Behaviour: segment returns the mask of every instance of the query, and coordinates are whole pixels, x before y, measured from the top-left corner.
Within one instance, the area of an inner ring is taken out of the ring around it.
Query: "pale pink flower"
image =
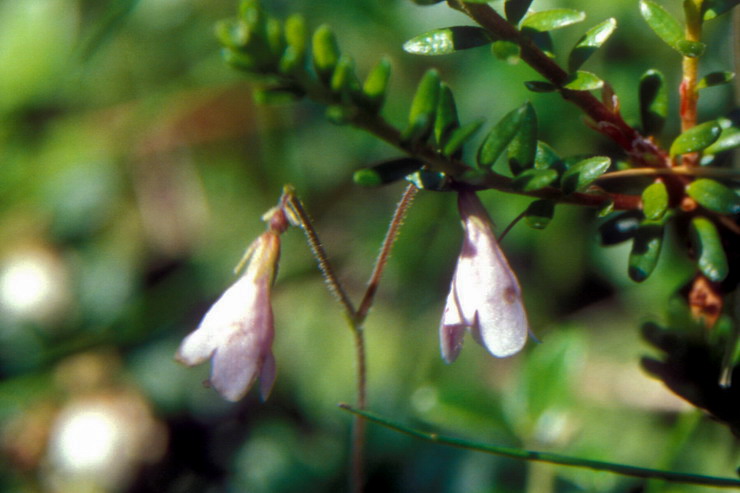
[[[465,330],[470,331],[474,339],[496,357],[510,356],[521,350],[526,341],[529,329],[526,312],[523,305],[519,283],[500,248],[492,230],[492,222],[481,202],[473,191],[460,191],[458,199],[458,205],[465,233],[465,238],[452,280],[440,327],[441,353],[446,362],[451,363],[456,359],[462,347]]]
[[[177,351],[176,360],[188,366],[195,366],[211,358],[212,366],[209,382],[226,400],[236,401],[244,397],[259,375],[262,400],[269,396],[276,375],[275,362],[271,347],[274,335],[273,315],[270,302],[271,287],[280,253],[280,235],[287,227],[287,219],[282,208],[275,208],[265,217],[270,228],[251,244],[247,253],[248,265],[242,276],[230,287],[223,294],[207,312],[197,329],[185,338]]]

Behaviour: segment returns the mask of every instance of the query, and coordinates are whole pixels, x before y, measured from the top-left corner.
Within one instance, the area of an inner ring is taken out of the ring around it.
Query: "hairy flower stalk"
[[[440,327],[441,350],[444,360],[449,363],[454,362],[462,348],[463,338],[466,329],[471,332],[474,339],[496,357],[510,356],[521,350],[526,341],[529,329],[526,312],[523,305],[519,283],[498,244],[493,232],[491,220],[476,194],[470,191],[460,191],[458,198],[458,205],[465,233],[465,238],[452,280]]]
[[[263,218],[268,224],[268,229],[251,244],[244,259],[248,264],[243,274],[214,304],[206,314],[197,329],[185,338],[177,351],[176,360],[188,366],[195,366],[211,358],[212,366],[209,382],[226,400],[236,401],[244,397],[259,375],[261,396],[263,400],[268,397],[274,382],[276,370],[272,347],[274,332],[273,315],[270,302],[271,287],[277,268],[280,252],[280,236],[287,228],[289,223],[282,204],[268,212]]]

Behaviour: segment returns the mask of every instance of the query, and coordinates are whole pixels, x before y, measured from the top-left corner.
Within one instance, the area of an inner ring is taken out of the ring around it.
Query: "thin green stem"
[[[345,404],[340,404],[341,408],[358,415],[362,416],[368,420],[404,434],[447,446],[462,448],[520,460],[535,461],[567,466],[584,468],[647,479],[660,479],[671,482],[709,486],[720,488],[740,488],[740,479],[710,476],[653,469],[573,457],[552,453],[526,450],[502,446],[484,444],[422,431],[404,426],[386,419],[374,413],[355,409]]]

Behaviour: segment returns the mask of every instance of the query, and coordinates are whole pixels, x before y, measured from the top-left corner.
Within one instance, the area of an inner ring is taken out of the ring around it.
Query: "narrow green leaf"
[[[555,150],[549,145],[542,141],[538,141],[537,144],[534,167],[537,169],[548,169],[552,168],[555,169],[562,165],[562,160]]]
[[[563,175],[561,181],[563,192],[569,194],[586,188],[608,170],[611,163],[610,158],[602,156],[595,156],[580,161],[575,164],[571,165]]]
[[[648,135],[656,135],[662,130],[668,111],[668,97],[663,74],[656,70],[650,69],[640,79],[639,93],[640,109],[641,119],[644,133]]]
[[[533,0],[506,0],[504,7],[506,18],[510,23],[516,26],[521,20],[527,12]]]
[[[528,28],[523,28],[522,34],[528,37],[541,50],[550,58],[554,58],[555,56],[552,38],[549,32],[543,32]]]
[[[662,222],[654,221],[644,220],[636,230],[634,239],[628,262],[628,272],[631,279],[636,282],[642,282],[646,280],[654,270],[657,265],[662,247],[664,226]]]
[[[297,70],[302,69],[305,62],[307,47],[307,29],[304,18],[300,14],[296,14],[289,17],[285,22],[284,31],[284,35],[287,47],[281,59],[280,68],[283,73],[289,74],[293,73]]]
[[[615,206],[615,202],[612,200],[608,200],[599,207],[597,213],[598,217],[605,217],[609,215],[614,212]]]
[[[646,219],[653,220],[660,219],[667,211],[669,203],[669,196],[665,184],[661,182],[655,182],[644,189],[642,194],[643,210]]]
[[[291,103],[296,101],[304,96],[304,92],[300,88],[287,85],[275,85],[256,89],[254,92],[254,99],[257,104],[282,104]]]
[[[549,200],[536,200],[530,204],[525,212],[525,220],[527,225],[535,229],[543,229],[548,226],[554,215],[555,204]]]
[[[544,11],[533,13],[524,18],[521,25],[524,28],[532,29],[536,31],[545,32],[561,28],[585,20],[585,12],[569,9],[553,9]]]
[[[321,25],[314,33],[312,41],[313,57],[313,63],[317,74],[322,81],[329,83],[340,56],[340,52],[336,38],[330,27],[326,25]]]
[[[274,17],[267,17],[265,25],[265,34],[268,47],[273,59],[281,56],[286,46],[283,34],[283,26],[281,21]]]
[[[442,154],[447,157],[453,156],[461,149],[463,145],[479,131],[485,120],[477,120],[479,121],[474,121],[455,129],[450,133],[449,138],[443,147]]]
[[[578,41],[570,52],[568,60],[568,71],[573,72],[579,69],[583,64],[597,49],[601,47],[612,34],[617,27],[617,23],[614,18],[610,18],[595,26],[588,30]]]
[[[709,87],[725,84],[730,82],[734,79],[735,75],[733,72],[725,71],[721,71],[719,72],[715,72],[708,74],[700,80],[697,84],[697,90],[703,89]]]
[[[222,45],[229,48],[240,49],[246,47],[252,35],[248,25],[244,22],[236,20],[226,20],[218,22],[216,25],[215,32],[217,38]]]
[[[704,0],[702,5],[703,17],[705,21],[713,19],[734,7],[740,4],[740,0]]]
[[[417,88],[411,107],[409,115],[409,126],[403,136],[404,140],[422,140],[427,138],[434,124],[436,111],[438,103],[440,91],[440,80],[438,72],[434,69],[430,69],[423,76]]]
[[[526,111],[525,106],[522,106],[507,113],[493,128],[486,137],[478,150],[477,161],[479,167],[484,168],[488,168],[492,167],[509,144],[516,134]]]
[[[618,244],[633,238],[644,216],[638,211],[633,211],[622,212],[616,216],[609,219],[600,225],[599,232],[602,246],[610,246]]]
[[[332,91],[339,94],[356,92],[359,88],[359,82],[355,74],[355,66],[354,61],[350,56],[342,54],[339,59],[335,68],[330,84]]]
[[[718,139],[713,144],[706,148],[703,152],[704,155],[710,155],[715,154],[740,147],[740,128],[736,127],[728,127],[723,129]]]
[[[724,280],[729,272],[729,268],[726,255],[724,250],[720,236],[713,222],[704,217],[696,217],[691,220],[692,232],[692,237],[698,259],[698,264],[699,268],[708,279],[715,282],[720,282]]]
[[[435,119],[434,134],[437,145],[440,149],[444,147],[451,132],[460,126],[455,102],[453,94],[451,90],[447,84],[442,83],[440,87],[440,92],[438,105]]]
[[[404,157],[383,162],[373,166],[356,170],[352,178],[356,184],[363,186],[377,186],[398,181],[417,171],[423,166],[423,162],[414,158]]]
[[[382,107],[387,90],[390,77],[391,69],[390,61],[387,57],[383,57],[371,70],[364,82],[363,87],[364,98],[368,107],[376,112]]]
[[[594,74],[590,72],[578,70],[573,74],[570,75],[568,80],[563,87],[566,89],[578,91],[587,91],[600,89],[604,85],[604,81]]]
[[[676,48],[678,52],[687,57],[698,57],[702,55],[706,49],[706,45],[704,43],[697,41],[685,40],[683,39],[677,42]]]
[[[510,41],[500,40],[492,43],[492,52],[497,59],[504,61],[510,64],[514,64],[519,61],[521,53],[521,49],[519,45]]]
[[[689,184],[686,190],[688,195],[694,199],[699,204],[709,210],[723,214],[736,214],[740,213],[740,196],[730,188],[712,179],[701,178],[695,180]]]
[[[650,0],[640,0],[640,10],[643,17],[654,32],[667,44],[675,49],[679,41],[684,39],[683,29],[680,23],[660,5]]]
[[[670,156],[700,151],[708,147],[718,139],[721,133],[721,126],[715,121],[710,121],[696,126],[679,135],[670,146]]]
[[[538,122],[534,107],[528,102],[523,106],[524,110],[518,130],[508,147],[508,158],[509,168],[515,176],[524,170],[533,167],[537,148]]]
[[[403,49],[407,52],[412,54],[429,56],[450,54],[458,51],[486,45],[491,43],[492,41],[486,30],[475,26],[455,26],[451,27],[433,30],[415,37],[408,41],[403,45]]]
[[[525,192],[532,192],[549,186],[557,180],[558,174],[556,170],[550,169],[526,169],[515,177],[512,183],[512,188]]]
[[[557,86],[549,82],[543,81],[525,81],[524,83],[528,90],[538,93],[542,93],[553,92],[558,90]]]
[[[450,190],[451,179],[443,173],[426,170],[422,169],[405,177],[409,182],[414,184],[419,189],[431,191],[440,191],[444,192]]]

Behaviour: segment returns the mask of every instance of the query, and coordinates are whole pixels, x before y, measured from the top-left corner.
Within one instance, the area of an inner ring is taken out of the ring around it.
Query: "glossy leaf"
[[[391,70],[390,60],[384,57],[372,68],[364,82],[362,89],[367,106],[376,111],[381,107],[384,101],[388,86]]]
[[[723,128],[719,137],[712,145],[703,150],[704,155],[715,154],[740,147],[740,128],[732,126],[731,127]]]
[[[703,274],[710,280],[716,282],[721,282],[726,278],[729,272],[729,268],[726,254],[723,247],[721,239],[716,227],[713,222],[704,217],[696,217],[691,220],[692,232],[692,237],[696,252],[698,265]]]
[[[548,226],[554,215],[555,203],[549,200],[536,200],[530,204],[525,212],[525,220],[527,225],[535,229],[543,229]]]
[[[703,178],[695,180],[687,186],[687,194],[694,199],[699,204],[709,210],[724,214],[736,214],[740,213],[740,196],[734,191],[721,183],[711,179]]]
[[[409,126],[403,136],[404,140],[421,140],[427,137],[433,126],[440,93],[440,80],[438,72],[433,69],[429,69],[422,78],[417,88],[411,107],[409,115]]]
[[[454,96],[448,85],[443,82],[440,87],[440,92],[438,105],[435,120],[434,135],[438,148],[443,148],[451,132],[459,127],[459,121]]]
[[[599,232],[602,246],[610,246],[618,244],[633,238],[644,216],[638,211],[633,210],[621,213],[616,216],[611,218],[600,225]]]
[[[526,14],[533,0],[507,0],[505,3],[504,8],[506,19],[512,24],[516,26]]]
[[[532,192],[549,186],[557,180],[558,176],[557,171],[552,169],[526,169],[515,177],[512,183],[512,187],[523,192]]]
[[[721,71],[719,72],[715,72],[708,74],[698,81],[697,86],[696,85],[697,90],[703,89],[709,87],[725,84],[730,82],[734,79],[735,75],[733,72],[725,71]]]
[[[702,54],[704,49],[703,43],[686,40],[684,38],[684,31],[681,23],[677,20],[666,10],[662,6],[651,0],[640,0],[640,10],[643,17],[651,28],[664,42],[684,56],[698,56]]]
[[[643,212],[646,218],[650,220],[660,219],[667,211],[669,203],[669,196],[665,184],[661,182],[655,182],[644,189],[642,194]]]
[[[519,45],[510,41],[500,40],[498,41],[494,41],[492,45],[492,52],[496,58],[511,64],[517,63],[520,59],[521,49]]]
[[[569,78],[563,87],[566,89],[578,91],[587,91],[600,89],[604,85],[604,81],[594,74],[590,72],[579,70],[569,76]]]
[[[544,169],[557,168],[562,164],[562,160],[555,150],[549,145],[542,141],[538,141],[537,144],[534,167],[537,169]]]
[[[569,194],[586,188],[608,170],[611,163],[610,158],[602,156],[595,156],[580,161],[575,164],[571,165],[563,175],[561,181],[562,188],[564,193]]]
[[[671,145],[670,150],[670,156],[700,151],[708,147],[718,139],[721,133],[721,128],[718,122],[714,121],[710,121],[696,126],[686,131],[677,137]]]
[[[329,84],[340,55],[338,44],[335,36],[330,27],[326,25],[321,25],[314,33],[312,43],[314,69],[321,80]]]
[[[615,206],[615,202],[612,200],[608,200],[599,207],[597,213],[598,217],[606,217],[614,212]]]
[[[579,69],[582,65],[598,48],[602,46],[611,35],[617,27],[617,23],[614,18],[610,18],[595,26],[588,30],[578,41],[569,54],[568,63],[568,71],[573,72]]]
[[[475,26],[455,26],[431,31],[415,37],[403,44],[403,49],[407,52],[412,54],[429,56],[450,54],[458,51],[490,44],[492,41],[486,30]]]
[[[363,186],[377,186],[397,181],[403,179],[407,176],[417,171],[423,166],[423,162],[417,159],[405,157],[391,160],[380,163],[374,166],[358,170],[353,174],[353,179],[356,184]]]
[[[282,57],[280,66],[283,73],[292,73],[296,70],[303,68],[307,50],[307,39],[308,33],[304,18],[300,14],[295,14],[286,19],[284,29],[284,35],[287,47]]]
[[[449,136],[449,137],[442,150],[442,154],[447,157],[455,155],[458,151],[462,149],[462,146],[480,130],[484,122],[482,119],[477,121],[474,121],[460,127],[453,129]]]
[[[484,168],[488,168],[492,167],[506,148],[510,143],[518,131],[526,110],[526,106],[521,106],[505,115],[494,127],[485,138],[478,151],[477,162],[479,167]]]
[[[451,182],[448,176],[443,173],[430,171],[422,169],[405,177],[409,182],[414,184],[419,189],[431,191],[449,191]]]
[[[545,32],[561,28],[585,20],[585,12],[569,9],[553,9],[534,13],[527,16],[521,23],[521,27],[531,29],[536,31]]]
[[[534,42],[536,46],[548,56],[548,57],[553,58],[555,57],[552,38],[549,32],[544,32],[538,31],[528,28],[524,28],[522,33]]]
[[[644,282],[651,274],[657,265],[662,247],[664,229],[663,222],[644,220],[636,230],[631,251],[628,260],[628,272],[631,279],[636,282]]]
[[[533,167],[537,148],[538,122],[536,113],[532,105],[528,102],[523,107],[524,109],[519,127],[514,137],[508,147],[508,158],[509,168],[515,176],[524,170]]]
[[[704,0],[702,5],[703,17],[704,20],[710,20],[720,15],[734,7],[740,4],[740,0]]]
[[[668,94],[665,85],[665,80],[663,74],[656,70],[650,69],[640,78],[639,95],[641,120],[644,133],[648,135],[655,135],[661,131],[665,122],[668,111]]]
[[[355,67],[354,60],[350,57],[346,55],[341,55],[337,64],[330,83],[331,90],[337,93],[348,93],[357,92],[359,88],[359,82],[355,74]]]

